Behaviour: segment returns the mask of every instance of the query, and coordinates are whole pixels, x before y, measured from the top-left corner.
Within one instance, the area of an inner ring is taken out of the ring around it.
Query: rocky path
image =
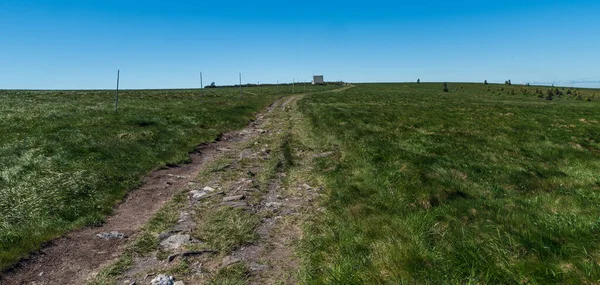
[[[188,284],[202,284],[234,281],[249,284],[295,284],[299,262],[292,250],[301,238],[300,226],[304,215],[315,209],[311,202],[319,197],[321,187],[317,187],[304,172],[310,169],[311,158],[320,155],[297,140],[302,120],[296,105],[301,95],[279,99],[244,129],[224,134],[217,142],[200,146],[191,156],[192,163],[157,171],[145,178],[143,186],[129,194],[102,226],[85,228],[74,231],[45,245],[42,250],[20,263],[13,269],[0,275],[0,284],[151,284],[152,280],[162,278],[161,273],[184,281]],[[150,219],[161,220],[156,213],[162,208],[161,215],[178,217],[159,227],[146,226]]]

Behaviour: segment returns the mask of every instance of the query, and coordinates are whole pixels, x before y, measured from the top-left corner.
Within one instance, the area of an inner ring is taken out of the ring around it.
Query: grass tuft
[[[212,248],[217,250],[224,254],[246,244],[250,244],[259,238],[255,230],[260,221],[258,217],[245,212],[242,210],[229,207],[221,207],[216,210],[205,213],[199,218],[201,224],[194,232],[195,236],[209,244]]]

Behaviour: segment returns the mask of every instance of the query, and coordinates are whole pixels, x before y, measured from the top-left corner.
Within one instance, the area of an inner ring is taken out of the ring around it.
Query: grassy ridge
[[[303,274],[306,284],[332,284],[469,283],[473,284],[522,283],[535,284],[600,282],[600,118],[598,96],[588,102],[596,90],[581,90],[582,101],[570,96],[557,96],[550,101],[535,95],[535,88],[545,91],[549,88],[472,84],[449,84],[450,92],[444,94],[442,84],[364,84],[344,92],[325,96],[311,95],[301,102],[301,109],[311,121],[316,135],[323,144],[339,150],[338,159],[320,158],[317,172],[324,173],[329,189],[325,213],[310,227],[303,248],[305,258]]]
[[[114,91],[0,91],[0,270],[48,240],[72,228],[91,223],[99,223],[126,191],[138,185],[141,176],[158,167],[187,160],[188,152],[201,143],[212,141],[222,132],[244,126],[259,111],[283,93],[291,93],[291,87],[247,87],[242,98],[236,88],[227,88],[212,90],[142,90],[120,92],[120,112],[114,113]],[[306,86],[307,92],[335,88],[331,86]]]

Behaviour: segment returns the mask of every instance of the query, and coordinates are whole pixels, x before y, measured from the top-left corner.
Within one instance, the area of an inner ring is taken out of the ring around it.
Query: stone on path
[[[230,265],[237,263],[241,261],[241,259],[233,257],[234,256],[226,256],[222,261],[222,267],[228,267]]]
[[[223,202],[228,202],[240,200],[242,200],[246,197],[243,195],[238,195],[234,196],[230,196],[226,197],[223,198]]]
[[[171,276],[169,276],[162,274],[160,275],[159,275],[152,280],[150,284],[153,285],[174,285],[174,278]]]
[[[116,231],[111,231],[113,232],[106,232],[97,234],[95,235],[99,238],[102,238],[107,240],[112,239],[122,239],[127,237],[128,236],[124,234]]]
[[[160,241],[160,246],[165,249],[170,249],[172,250],[181,248],[183,245],[191,243],[191,239],[190,235],[184,234],[175,234],[177,235],[172,235],[167,238],[161,242]]]

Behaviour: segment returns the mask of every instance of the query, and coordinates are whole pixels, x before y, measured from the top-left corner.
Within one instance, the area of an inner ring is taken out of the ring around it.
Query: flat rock
[[[153,285],[174,285],[174,279],[172,276],[168,276],[163,274],[160,274],[152,280],[150,284]]]
[[[96,234],[96,237],[106,239],[106,240],[113,239],[122,239],[127,238],[127,235],[124,235],[126,234],[115,231],[111,231],[113,232],[107,232]]]
[[[283,204],[279,202],[268,202],[264,205],[267,207],[270,207],[277,208],[282,206]]]
[[[189,194],[192,194],[192,199],[199,199],[206,195],[207,192],[195,190],[193,190],[189,192],[191,193]]]
[[[228,207],[237,208],[248,208],[248,204],[246,202],[240,201],[236,201],[234,202],[229,202],[223,203],[220,205],[230,206]]]
[[[245,199],[245,196],[243,195],[234,195],[236,196],[231,196],[225,197],[223,198],[223,202],[228,202],[241,200]]]
[[[227,267],[233,264],[237,263],[241,261],[241,259],[231,256],[226,256],[222,261],[222,267]]]
[[[165,249],[178,249],[184,245],[187,244],[191,243],[191,239],[190,235],[184,234],[176,234],[170,236],[164,240],[160,243],[160,246]]]
[[[202,189],[205,191],[211,192],[215,191],[215,189],[211,187],[207,186],[206,186]]]

